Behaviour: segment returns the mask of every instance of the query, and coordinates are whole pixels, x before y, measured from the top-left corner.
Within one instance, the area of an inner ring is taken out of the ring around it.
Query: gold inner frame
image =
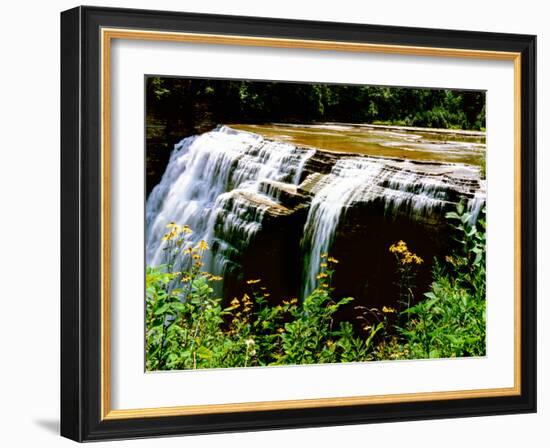
[[[101,230],[101,363],[101,420],[153,417],[195,415],[201,414],[292,409],[406,402],[510,396],[521,394],[521,262],[521,53],[490,51],[344,42],[204,34],[147,31],[130,29],[101,28]],[[394,394],[293,400],[269,401],[206,405],[195,405],[130,409],[110,409],[110,402],[110,249],[110,51],[112,39],[119,39],[197,43],[219,45],[231,45],[375,53],[421,56],[430,56],[513,61],[514,66],[514,261],[514,387],[451,391]]]

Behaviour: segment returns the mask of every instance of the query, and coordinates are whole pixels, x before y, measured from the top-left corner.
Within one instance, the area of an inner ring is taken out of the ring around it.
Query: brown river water
[[[331,124],[311,125],[273,124],[264,125],[230,124],[232,128],[256,133],[273,140],[286,142],[299,146],[317,148],[337,152],[359,153],[372,156],[393,157],[424,161],[434,161],[448,163],[463,163],[482,167],[485,162],[486,141],[485,132],[448,130],[421,128],[409,128],[394,126]]]

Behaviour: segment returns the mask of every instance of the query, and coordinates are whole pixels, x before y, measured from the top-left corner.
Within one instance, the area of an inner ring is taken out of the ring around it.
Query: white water
[[[344,220],[347,209],[357,202],[366,203],[378,201],[383,203],[385,216],[391,219],[399,213],[415,221],[435,211],[442,211],[450,201],[450,184],[455,182],[436,169],[433,173],[420,171],[410,162],[391,162],[380,158],[354,157],[339,159],[333,167],[331,173],[320,181],[322,185],[313,198],[308,214],[301,243],[304,260],[302,278],[302,298],[307,297],[318,285],[317,277],[320,271],[321,255],[329,252],[339,225]],[[472,221],[476,219],[485,201],[484,192],[468,201],[467,208],[472,215]]]
[[[306,161],[317,151],[313,149],[302,149],[286,143],[266,140],[259,135],[221,126],[213,131],[184,139],[176,145],[161,181],[152,191],[146,205],[146,262],[149,267],[165,263],[165,244],[161,241],[168,223],[187,224],[193,229],[189,244],[194,245],[200,240],[206,240],[211,248],[204,260],[204,269],[217,275],[240,272],[239,257],[261,228],[264,215],[268,208],[279,204],[281,190],[290,191],[297,189]],[[479,179],[478,169],[467,165],[423,164],[379,158],[342,156],[334,165],[329,175],[313,174],[318,178],[309,192],[313,195],[303,231],[301,246],[303,260],[301,297],[306,296],[316,287],[322,253],[329,253],[339,225],[343,222],[347,211],[354,203],[367,203],[375,201],[382,204],[389,220],[399,214],[415,220],[442,211],[452,202],[457,202],[457,184],[464,179]],[[470,193],[469,208],[474,220],[485,202],[484,185],[478,190]],[[179,264],[186,262],[185,255],[180,255]]]
[[[161,242],[168,223],[188,224],[194,232],[190,237],[190,244],[195,244],[201,239],[207,241],[213,250],[205,260],[205,269],[217,275],[223,275],[235,253],[241,251],[260,227],[263,212],[268,205],[251,207],[249,202],[242,200],[241,194],[251,194],[261,197],[267,205],[270,199],[261,195],[259,188],[261,181],[266,179],[295,184],[299,181],[304,163],[315,151],[300,149],[288,144],[265,140],[260,136],[252,133],[235,131],[222,125],[213,131],[184,139],[176,145],[161,181],[152,191],[146,205],[146,262],[149,267],[165,263],[165,243]],[[230,235],[229,241],[218,238],[218,235]],[[185,261],[183,254],[180,263]]]

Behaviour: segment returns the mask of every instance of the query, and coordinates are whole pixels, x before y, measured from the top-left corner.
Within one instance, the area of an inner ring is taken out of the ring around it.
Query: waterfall
[[[152,190],[146,205],[146,264],[151,267],[165,262],[163,236],[166,232],[166,225],[171,222],[191,226],[190,246],[204,239],[213,250],[204,259],[204,269],[221,276],[235,259],[235,255],[248,243],[261,226],[263,212],[269,207],[277,205],[276,201],[260,191],[260,185],[267,180],[295,184],[299,182],[305,162],[316,151],[298,148],[289,144],[267,140],[256,134],[234,130],[226,126],[220,126],[211,132],[183,139],[175,147],[160,183]],[[182,254],[179,261],[180,265],[185,262],[186,257]]]
[[[324,186],[320,188],[313,198],[306,221],[301,245],[304,261],[302,283],[302,298],[306,297],[317,285],[317,277],[322,254],[328,252],[332,244],[336,229],[343,213],[343,210],[363,188],[373,182],[382,170],[383,165],[367,159],[340,159],[334,166],[331,173],[323,180]]]
[[[398,213],[412,220],[418,220],[436,212],[442,215],[446,207],[452,202],[457,202],[456,179],[448,174],[459,170],[464,171],[463,175],[475,177],[478,172],[477,168],[460,165],[425,165],[409,162],[367,157],[343,157],[336,162],[329,175],[318,177],[314,181],[315,186],[309,188],[314,194],[305,224],[301,247],[304,259],[302,277],[302,298],[307,297],[317,286],[322,254],[329,253],[338,227],[345,218],[346,210],[358,203],[364,204],[376,201],[383,204],[385,217],[392,220]],[[485,202],[484,191],[477,191],[473,197],[467,200],[467,208],[474,221]]]
[[[162,240],[169,222],[190,226],[193,232],[189,237],[189,247],[204,239],[211,248],[204,257],[204,269],[214,274],[238,279],[243,269],[241,260],[251,243],[263,228],[270,239],[267,222],[277,222],[279,232],[293,234],[292,246],[279,246],[286,255],[289,247],[295,248],[291,274],[295,276],[302,299],[316,288],[322,254],[331,252],[339,227],[346,223],[346,214],[356,207],[363,212],[360,232],[369,233],[369,216],[376,213],[385,219],[427,223],[432,221],[441,222],[445,211],[453,209],[455,204],[465,200],[473,224],[485,203],[485,184],[477,167],[459,163],[423,162],[302,148],[288,143],[269,140],[257,134],[233,129],[227,126],[220,126],[212,131],[183,139],[174,148],[161,181],[152,191],[146,203],[146,264],[154,267],[165,262],[165,244]],[[292,221],[293,229],[303,229],[302,234],[290,232],[277,219],[291,215],[298,218]],[[188,261],[183,252],[176,261],[176,269]]]

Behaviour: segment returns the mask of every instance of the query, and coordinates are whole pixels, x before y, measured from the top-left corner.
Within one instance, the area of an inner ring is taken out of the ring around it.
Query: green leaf
[[[446,218],[451,219],[460,219],[460,216],[455,212],[447,212],[445,215]]]
[[[180,302],[174,302],[176,303],[172,303],[171,306],[174,311],[182,313],[186,311],[186,308],[184,304]]]
[[[482,252],[478,252],[476,255],[476,256],[473,263],[474,265],[478,265],[480,262],[482,258]]]
[[[153,314],[155,315],[159,315],[165,313],[168,309],[170,305],[165,303],[166,304],[164,304],[155,310]]]
[[[211,359],[213,355],[212,351],[207,348],[203,346],[202,346],[197,349],[196,354],[199,358],[204,359]]]

